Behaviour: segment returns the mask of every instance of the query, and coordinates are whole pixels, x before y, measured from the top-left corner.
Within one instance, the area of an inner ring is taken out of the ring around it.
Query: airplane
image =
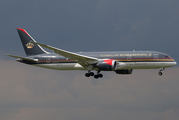
[[[17,56],[13,55],[7,55],[11,57],[17,58],[16,61],[30,65],[45,68],[59,70],[85,70],[88,72],[84,75],[87,77],[94,76],[94,78],[98,79],[103,77],[103,74],[99,73],[102,71],[113,71],[117,73],[115,74],[127,75],[132,74],[134,68],[135,69],[159,69],[158,75],[162,76],[162,71],[166,68],[174,66],[177,64],[175,60],[165,53],[153,51],[128,51],[94,52],[72,52],[57,48],[47,45],[36,42],[27,32],[27,31],[21,28],[17,28],[18,33],[19,35],[26,54],[26,57]],[[54,52],[48,52],[41,47],[47,48],[53,51]],[[91,71],[97,71],[96,74]]]

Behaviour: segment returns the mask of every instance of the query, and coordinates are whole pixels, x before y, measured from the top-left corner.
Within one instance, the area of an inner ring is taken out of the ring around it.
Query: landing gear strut
[[[165,68],[161,68],[159,71],[158,75],[161,76],[162,76],[163,72],[162,74],[162,71],[165,70]]]

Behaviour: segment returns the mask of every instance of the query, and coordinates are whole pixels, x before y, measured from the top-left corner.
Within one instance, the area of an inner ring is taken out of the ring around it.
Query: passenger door
[[[158,61],[159,57],[159,54],[154,54],[153,56],[153,60],[156,61]]]

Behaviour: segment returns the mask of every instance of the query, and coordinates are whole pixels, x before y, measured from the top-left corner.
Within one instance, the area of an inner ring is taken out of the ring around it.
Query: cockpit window
[[[165,58],[170,58],[170,56],[165,56]]]

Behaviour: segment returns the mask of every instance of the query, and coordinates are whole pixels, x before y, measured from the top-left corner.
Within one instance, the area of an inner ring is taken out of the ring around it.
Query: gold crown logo
[[[26,46],[29,50],[30,49],[34,47],[34,44],[30,42],[26,44]]]
[[[151,53],[147,56],[151,57],[153,55]]]

